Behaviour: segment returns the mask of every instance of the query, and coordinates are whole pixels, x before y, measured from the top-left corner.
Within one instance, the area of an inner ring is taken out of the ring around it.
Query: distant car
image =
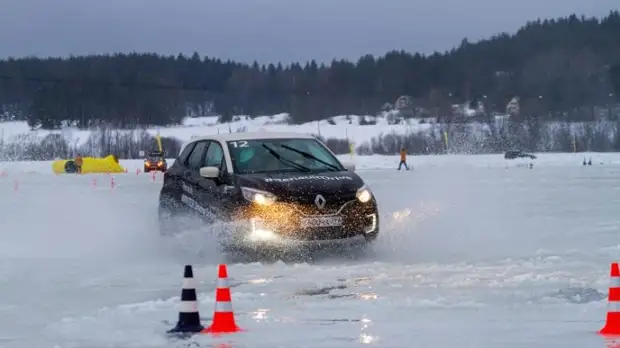
[[[167,163],[164,154],[160,152],[154,152],[149,155],[144,161],[144,172],[147,173],[151,171],[158,171],[165,172],[167,169]]]
[[[237,133],[211,136],[194,139],[186,145],[165,175],[159,198],[159,212],[160,230],[163,235],[173,235],[182,229],[178,224],[186,214],[199,216],[205,224],[220,222],[228,223],[228,234],[222,244],[236,248],[258,250],[302,245],[319,248],[332,245],[363,245],[376,239],[379,233],[379,215],[377,202],[371,190],[355,172],[354,165],[344,166],[324,144],[312,136],[293,133]]]
[[[523,152],[524,151],[516,150],[505,151],[504,157],[505,159],[510,160],[518,158],[525,158],[534,159],[538,158],[535,155]]]

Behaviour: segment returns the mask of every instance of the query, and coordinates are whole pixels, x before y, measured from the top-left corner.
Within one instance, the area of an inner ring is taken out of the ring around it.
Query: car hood
[[[249,174],[238,176],[238,181],[239,185],[267,191],[279,196],[294,196],[315,194],[319,193],[328,194],[333,194],[354,193],[365,184],[363,181],[356,173],[345,171],[340,172],[310,173],[257,174]]]

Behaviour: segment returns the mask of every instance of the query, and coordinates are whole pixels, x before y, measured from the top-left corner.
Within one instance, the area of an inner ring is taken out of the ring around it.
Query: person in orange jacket
[[[74,161],[77,167],[77,173],[80,174],[82,173],[83,158],[82,158],[81,154],[77,154],[76,158],[75,156],[75,161]]]
[[[401,148],[400,155],[400,162],[397,170],[399,170],[400,171],[402,166],[404,165],[406,170],[410,170],[409,169],[407,162],[407,153],[405,148]]]

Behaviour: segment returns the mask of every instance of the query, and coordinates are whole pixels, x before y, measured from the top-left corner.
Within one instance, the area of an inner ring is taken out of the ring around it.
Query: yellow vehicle
[[[118,159],[115,155],[110,155],[104,158],[90,157],[83,157],[82,174],[95,173],[124,173],[125,169],[118,163]],[[53,162],[52,163],[52,169],[55,174],[73,174],[78,172],[78,167],[74,160],[58,160]]]

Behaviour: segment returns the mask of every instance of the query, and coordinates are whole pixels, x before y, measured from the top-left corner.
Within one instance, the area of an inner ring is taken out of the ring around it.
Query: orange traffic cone
[[[202,330],[201,333],[219,334],[232,333],[243,331],[236,325],[232,305],[230,289],[228,283],[227,268],[225,264],[220,264],[218,267],[218,278],[216,292],[216,300],[214,312],[213,321],[209,327]]]
[[[598,333],[602,335],[620,335],[620,268],[617,262],[611,264],[610,280],[611,279],[608,298],[608,309],[605,326]]]

